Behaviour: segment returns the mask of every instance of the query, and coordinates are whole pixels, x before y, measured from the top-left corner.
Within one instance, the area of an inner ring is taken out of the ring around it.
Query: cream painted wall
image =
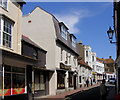
[[[17,5],[14,4],[9,0],[8,1],[7,7],[8,5],[7,10],[3,9],[0,5],[0,13],[3,14],[14,21],[15,22],[13,27],[12,28],[12,49],[9,49],[5,47],[0,46],[1,49],[8,50],[8,51],[16,53],[21,54],[21,32],[22,34],[21,29],[22,15],[22,11],[20,5],[16,4]]]
[[[37,8],[30,14],[23,17],[23,28],[22,32],[23,34],[31,39],[41,47],[47,51],[46,63],[46,67],[49,69],[55,69],[55,62],[54,64],[55,58],[55,44],[56,40],[55,42],[56,37],[54,25],[53,20],[53,16],[52,16],[40,8],[39,7],[35,7]],[[28,21],[31,21],[31,23],[28,23]]]
[[[32,40],[42,48],[46,50],[47,51],[46,58],[46,67],[47,69],[51,69],[55,70],[55,72],[49,76],[51,77],[49,83],[49,93],[50,95],[54,95],[56,94],[57,84],[57,75],[55,68],[56,70],[55,66],[56,56],[54,55],[56,55],[55,51],[56,53],[55,43],[56,43],[55,39],[56,41],[56,36],[53,20],[53,16],[49,14],[45,11],[38,7],[36,7],[34,11],[31,14],[24,16],[22,21],[23,23],[23,28],[22,32],[24,35],[28,37]],[[28,21],[31,21],[31,23],[28,23]]]

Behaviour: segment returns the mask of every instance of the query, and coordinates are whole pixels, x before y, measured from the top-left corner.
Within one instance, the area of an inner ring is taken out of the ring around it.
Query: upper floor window
[[[76,41],[74,37],[72,37],[72,46],[76,47]]]
[[[94,56],[92,56],[92,60],[94,63]]]
[[[0,0],[0,6],[1,6],[5,9],[7,9],[7,0]]]
[[[86,57],[88,57],[88,51],[86,51]]]
[[[1,30],[0,28],[1,34],[1,42],[0,40],[1,44],[2,45],[6,47],[11,48],[11,43],[12,45],[11,41],[12,43],[12,22],[9,20],[5,18],[2,18],[1,20],[0,18],[1,22]]]
[[[11,48],[11,44],[12,32],[12,23],[10,21],[6,20],[4,20],[4,24],[3,33],[3,46],[5,46]]]
[[[67,30],[62,24],[61,29],[62,37],[67,40]]]

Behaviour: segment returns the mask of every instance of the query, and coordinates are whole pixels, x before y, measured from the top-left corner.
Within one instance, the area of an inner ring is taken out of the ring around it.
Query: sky
[[[77,42],[82,41],[83,45],[88,45],[91,47],[92,51],[92,52],[96,52],[96,56],[100,58],[104,57],[102,58],[108,59],[110,55],[115,61],[116,57],[116,45],[114,44],[110,44],[107,34],[107,31],[109,28],[110,25],[112,29],[114,29],[113,26],[113,6],[112,2],[26,2],[26,3],[23,7],[23,15],[29,14],[36,6],[38,6],[43,9],[55,16],[60,22],[64,22],[67,27],[69,28],[69,32],[74,34],[77,38]],[[112,41],[115,41],[115,37],[114,35],[114,40]]]

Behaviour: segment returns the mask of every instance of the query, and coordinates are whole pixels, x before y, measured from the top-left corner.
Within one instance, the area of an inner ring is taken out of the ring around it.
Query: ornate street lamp
[[[110,42],[111,43],[115,43],[117,42],[112,42],[113,38],[114,30],[110,29],[112,28],[110,26],[109,29],[107,32]]]

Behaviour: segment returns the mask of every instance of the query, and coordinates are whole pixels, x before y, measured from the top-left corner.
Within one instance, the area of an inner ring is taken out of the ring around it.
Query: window
[[[62,61],[63,49],[61,47],[61,61]]]
[[[94,70],[95,70],[94,65],[92,65],[93,69]]]
[[[39,71],[35,71],[35,90],[45,90],[45,82],[44,79],[45,81],[45,77],[43,73],[44,72]]]
[[[86,57],[88,57],[88,51],[86,51]]]
[[[74,37],[72,37],[72,46],[75,47],[76,47],[76,41]]]
[[[3,46],[5,46],[11,48],[11,44],[12,32],[12,23],[9,21],[4,19],[4,23],[3,32],[3,39],[2,43],[3,41]]]
[[[67,30],[62,24],[61,29],[62,37],[67,40]]]
[[[94,56],[92,56],[92,60],[94,63]]]
[[[5,9],[7,9],[7,0],[0,0],[0,6],[1,6]]]
[[[38,54],[36,49],[33,53],[33,57],[34,59],[38,59]]]
[[[5,91],[4,92],[5,94],[3,95],[7,96],[8,95],[21,94],[25,93],[25,68],[22,68],[10,66],[5,65],[4,70],[5,71],[4,76],[4,87]]]
[[[88,64],[88,61],[86,61],[86,64]]]
[[[57,75],[57,88],[60,89],[64,89],[65,87],[65,74],[61,72],[58,72]]]

